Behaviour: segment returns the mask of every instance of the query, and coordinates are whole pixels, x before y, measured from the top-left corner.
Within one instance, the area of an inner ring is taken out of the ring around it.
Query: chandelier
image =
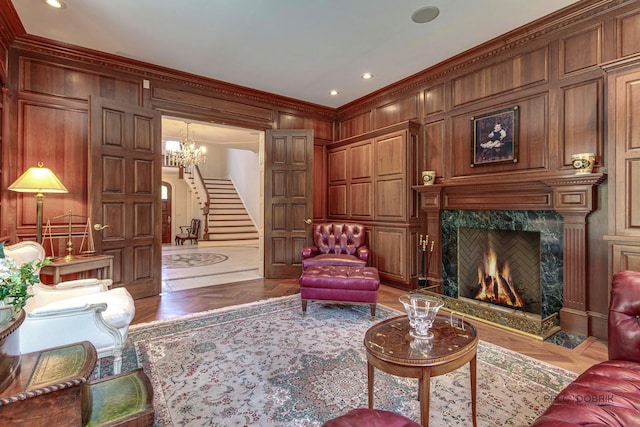
[[[203,146],[197,146],[193,137],[189,130],[189,123],[186,123],[186,134],[184,131],[180,141],[175,141],[178,143],[173,146],[167,145],[167,149],[171,164],[184,167],[188,167],[206,162],[206,148]]]

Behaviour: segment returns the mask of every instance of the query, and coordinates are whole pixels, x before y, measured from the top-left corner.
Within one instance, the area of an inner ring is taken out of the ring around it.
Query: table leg
[[[476,355],[470,360],[470,368],[471,388],[472,410],[472,418],[473,426],[475,427],[477,426],[476,415],[477,411],[476,402],[477,393],[476,392]]]
[[[369,362],[367,366],[368,374],[368,405],[369,409],[373,409],[373,400],[374,378],[374,367]]]
[[[423,427],[428,427],[429,423],[429,411],[430,389],[430,367],[425,367],[422,372],[422,376],[419,380],[419,392],[421,419],[421,423]]]

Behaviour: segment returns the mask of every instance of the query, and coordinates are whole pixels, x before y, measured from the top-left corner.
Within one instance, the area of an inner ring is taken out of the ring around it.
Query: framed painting
[[[511,107],[477,116],[471,117],[472,131],[472,161],[470,165],[472,167],[479,165],[505,162],[518,163],[518,115],[519,111],[518,106]]]

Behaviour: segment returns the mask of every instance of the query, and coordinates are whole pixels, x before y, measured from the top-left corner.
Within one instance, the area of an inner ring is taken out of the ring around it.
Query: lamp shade
[[[43,167],[43,163],[39,162],[37,167],[31,167],[26,171],[12,184],[7,189],[18,192],[47,193],[69,193],[66,188],[49,168]]]

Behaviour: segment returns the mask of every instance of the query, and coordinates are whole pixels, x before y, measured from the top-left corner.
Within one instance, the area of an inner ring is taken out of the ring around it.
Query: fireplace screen
[[[458,228],[458,289],[459,297],[482,301],[539,315],[541,314],[541,253],[539,232],[466,228]]]

